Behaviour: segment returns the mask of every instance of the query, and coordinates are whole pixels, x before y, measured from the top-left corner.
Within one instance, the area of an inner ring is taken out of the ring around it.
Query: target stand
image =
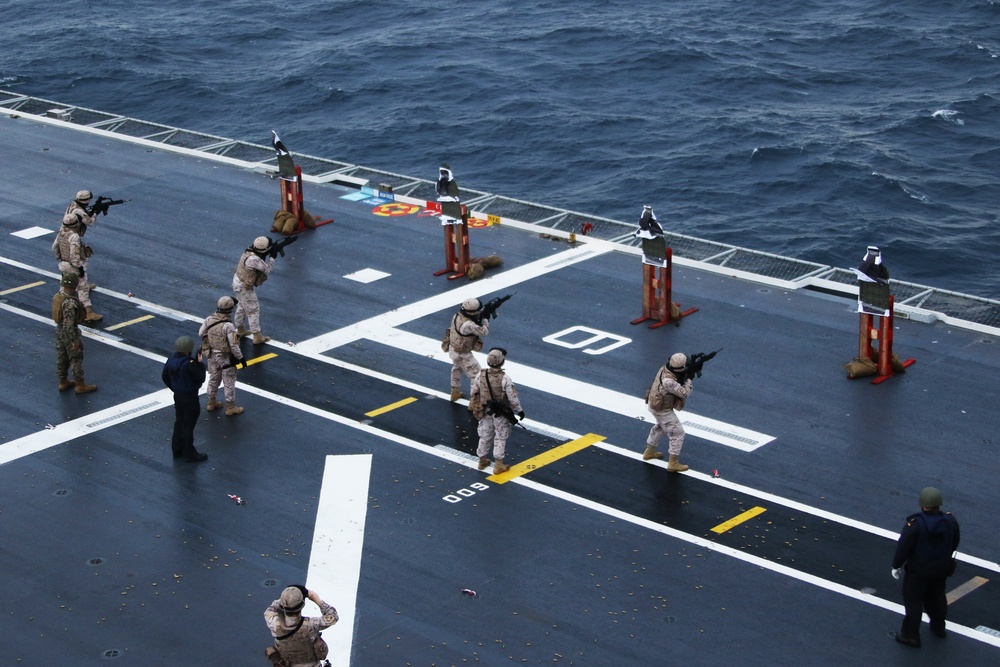
[[[290,179],[283,176],[278,178],[280,186],[282,205],[280,209],[293,215],[297,221],[297,225],[294,231],[289,233],[298,234],[310,227],[305,223],[305,208],[303,202],[303,183],[301,167],[295,165],[295,179]],[[334,222],[332,218],[323,220],[316,219],[313,226],[316,227]]]
[[[889,293],[888,285],[880,285],[868,283],[861,283],[859,293],[859,345],[858,358],[871,360],[876,366],[875,377],[871,380],[871,384],[879,384],[891,377],[897,372],[902,372],[916,361],[913,357],[901,362],[895,359],[892,351],[894,326],[894,296]],[[877,327],[874,320],[877,316],[879,320]]]
[[[650,329],[658,328],[671,322],[680,327],[681,319],[697,311],[697,307],[682,311],[672,300],[672,249],[666,247],[664,238],[659,236],[652,239],[643,239],[642,245],[643,253],[643,261],[642,316],[630,322],[634,325],[651,320],[655,322],[649,325]]]
[[[443,202],[428,202],[428,208],[440,211],[444,238],[445,260],[446,268],[433,273],[434,277],[449,273],[448,279],[452,280],[466,275],[470,262],[470,248],[468,226],[468,208],[456,201],[445,201]]]

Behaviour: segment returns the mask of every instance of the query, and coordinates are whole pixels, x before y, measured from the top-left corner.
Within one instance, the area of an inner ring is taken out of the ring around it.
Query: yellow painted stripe
[[[746,511],[736,516],[729,520],[718,525],[711,529],[714,532],[721,534],[746,521],[765,512],[765,508],[757,506]]]
[[[959,586],[946,595],[947,602],[949,605],[965,595],[973,591],[977,588],[987,583],[989,580],[980,576],[976,576]]]
[[[409,397],[407,398],[366,413],[365,416],[370,417],[374,417],[396,409],[417,401],[417,398],[413,397]]]
[[[137,323],[151,319],[155,316],[148,314],[138,318],[103,328],[107,331],[113,330],[121,328]]]
[[[583,449],[595,443],[605,440],[605,436],[589,433],[575,440],[571,441],[513,466],[507,471],[498,475],[491,475],[487,479],[496,483],[502,484]]]
[[[246,361],[246,365],[251,365],[265,361],[278,356],[276,353],[268,353],[252,359]]]
[[[19,291],[36,287],[45,284],[45,281],[38,281],[36,282],[0,291],[0,296],[10,294]]]

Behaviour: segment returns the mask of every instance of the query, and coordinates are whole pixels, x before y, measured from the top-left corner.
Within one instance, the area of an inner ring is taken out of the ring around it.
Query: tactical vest
[[[685,400],[666,390],[664,383],[664,373],[670,379],[677,379],[665,364],[657,373],[650,388],[647,401],[650,408],[656,411],[664,411],[672,409],[677,410],[683,410]]]
[[[78,323],[84,319],[86,315],[85,309],[77,297],[61,290],[53,297],[52,306],[52,319],[58,325],[63,325],[65,318],[65,313],[67,306],[64,302],[68,301],[72,301],[72,306],[75,310],[74,315],[75,315],[74,322]]]
[[[213,351],[219,351],[227,354],[231,353],[231,350],[229,338],[226,334],[226,323],[230,321],[229,314],[214,313],[207,322],[205,338],[209,347]]]
[[[460,312],[455,315],[452,323],[450,335],[450,349],[458,353],[466,353],[482,348],[482,340],[475,334],[462,334],[460,330],[465,323],[473,321]]]
[[[251,256],[255,256],[254,251],[247,249],[242,255],[237,265],[235,273],[240,283],[246,287],[257,287],[267,280],[268,275],[264,272],[247,266],[246,263]]]
[[[485,372],[480,375],[480,399],[485,407],[490,399],[504,407],[509,407],[509,401],[503,386],[503,381],[505,377],[505,373],[502,369],[490,368]]]
[[[73,252],[72,254],[73,245],[79,245],[79,234],[69,226],[63,226],[58,233],[56,238],[53,243],[52,248],[57,260],[72,263]]]
[[[69,204],[64,214],[72,214],[77,218],[79,230],[78,234],[82,237],[86,232],[88,218],[92,224],[94,218],[86,213],[86,209],[78,204],[75,200]]]

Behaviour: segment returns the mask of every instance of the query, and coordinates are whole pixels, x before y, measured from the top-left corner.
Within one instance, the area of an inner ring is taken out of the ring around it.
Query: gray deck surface
[[[444,263],[441,227],[433,217],[372,215],[372,206],[344,199],[345,186],[306,184],[306,206],[315,216],[335,221],[302,235],[258,291],[268,346],[243,345],[246,355],[278,355],[239,372],[241,417],[203,412],[195,439],[210,461],[196,465],[171,461],[169,442],[174,413],[170,403],[0,465],[0,593],[6,601],[3,664],[256,665],[269,638],[261,613],[286,584],[305,582],[326,456],[370,454],[371,476],[354,627],[341,623],[323,634],[331,644],[352,643],[352,665],[747,665],[994,664],[1000,643],[954,632],[943,642],[925,630],[919,653],[891,641],[899,622],[899,584],[888,575],[895,541],[885,531],[898,532],[923,486],[937,486],[962,525],[962,561],[950,588],[980,576],[990,581],[952,604],[954,627],[1000,629],[997,382],[1000,340],[961,328],[896,319],[895,352],[918,363],[880,385],[847,380],[841,366],[856,353],[858,320],[852,300],[805,290],[789,291],[684,267],[674,268],[674,300],[699,310],[676,327],[631,326],[640,309],[641,273],[637,256],[602,252],[499,288],[495,281],[534,262],[563,261],[572,246],[508,226],[472,229],[472,255],[499,254],[506,263],[475,283],[432,276]],[[192,335],[229,286],[238,255],[268,227],[278,202],[278,184],[261,173],[68,129],[0,116],[0,292],[40,281],[44,284],[0,295],[0,381],[4,419],[0,421],[0,450],[163,389],[159,372],[178,335]],[[424,350],[386,342],[390,328],[314,353],[304,341],[454,291],[454,301],[395,326],[411,340],[437,340],[469,289],[487,297],[517,291],[501,310],[485,346],[504,346],[531,428],[513,431],[507,461],[520,462],[566,443],[565,434],[600,434],[608,447],[591,446],[502,485],[490,481],[472,463],[441,452],[475,452],[475,424],[464,406],[447,401],[449,366]],[[153,318],[86,339],[85,372],[100,390],[84,396],[57,392],[50,301],[57,288],[51,233],[27,240],[10,234],[36,225],[55,231],[65,205],[79,188],[129,200],[88,231],[99,331],[152,313]],[[602,406],[596,387],[640,398],[658,367],[672,352],[720,349],[688,400],[687,411],[774,437],[751,452],[688,434],[682,458],[693,470],[683,476],[638,460],[650,423]],[[596,355],[542,340],[577,325],[631,339],[627,345]],[[710,528],[757,505],[768,511],[719,536]],[[555,392],[532,387],[536,371],[576,380]],[[344,278],[365,268],[391,274],[368,284]],[[476,482],[489,487],[456,503],[443,499]],[[724,546],[787,568],[799,576],[731,555]],[[365,413],[409,397],[417,401],[370,419]],[[356,603],[319,589],[320,595],[342,610]],[[845,518],[840,522],[809,512],[802,505]]]

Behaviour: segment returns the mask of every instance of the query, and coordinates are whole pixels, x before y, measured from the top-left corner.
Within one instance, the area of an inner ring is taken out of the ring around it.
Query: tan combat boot
[[[244,408],[239,406],[235,406],[235,402],[227,402],[225,405],[226,408],[225,411],[226,416],[232,416],[241,414],[244,412]]]
[[[59,380],[58,390],[61,392],[65,391],[75,386],[74,382],[70,381],[65,377],[60,377]]]
[[[75,394],[83,394],[92,392],[97,390],[97,385],[87,384],[83,378],[78,378],[75,382]]]
[[[239,338],[246,337],[249,333],[242,325],[237,328],[236,333]]]
[[[217,401],[215,397],[210,397],[206,405],[206,411],[212,412],[216,409],[223,407],[223,404]]]
[[[84,319],[88,322],[95,322],[103,320],[103,315],[94,312],[91,307],[86,307],[86,314]]]
[[[501,474],[509,470],[510,470],[510,466],[505,464],[504,463],[503,459],[498,458],[495,462],[493,472],[494,475]]]
[[[259,332],[253,332],[253,344],[257,345],[265,343],[271,339],[267,336],[266,336]]]
[[[451,390],[451,401],[454,402],[464,397],[464,395],[459,388],[454,388],[454,386]]]
[[[663,454],[657,451],[655,447],[647,444],[646,448],[643,455],[643,460],[658,459],[663,459]]]
[[[686,471],[690,468],[685,464],[680,463],[678,459],[678,455],[670,455],[669,457],[667,469],[670,472],[681,472]]]
[[[479,457],[478,470],[483,470],[490,465],[490,461],[488,457]]]

